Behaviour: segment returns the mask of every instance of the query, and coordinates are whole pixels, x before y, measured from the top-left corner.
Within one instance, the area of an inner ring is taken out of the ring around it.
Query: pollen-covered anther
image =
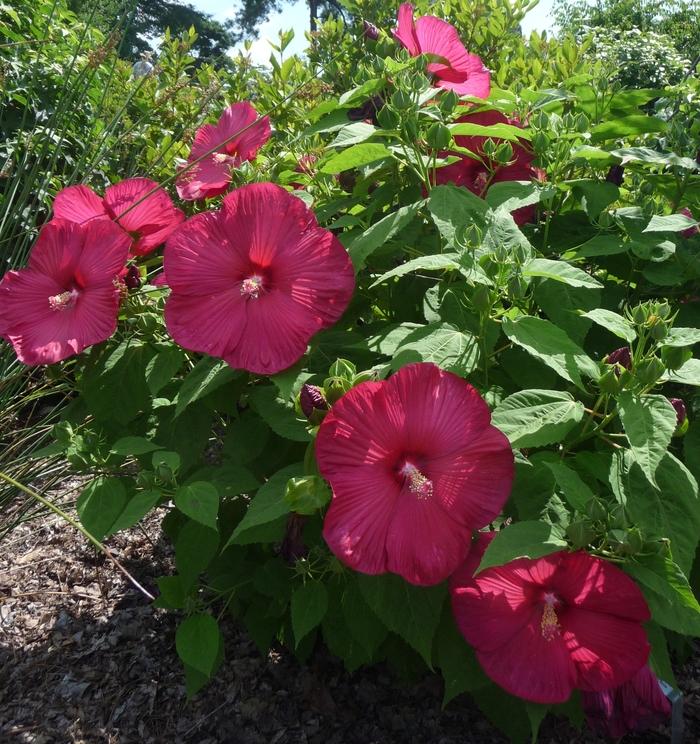
[[[217,152],[213,153],[212,157],[215,162],[221,164],[227,164],[233,166],[235,163],[235,157],[223,152]]]
[[[413,464],[407,463],[402,469],[402,475],[407,478],[409,491],[417,495],[421,499],[426,499],[432,497],[433,493],[433,482],[420,472]]]
[[[240,291],[242,296],[253,299],[257,299],[262,289],[263,282],[261,277],[257,276],[252,276],[242,281]]]
[[[75,290],[63,292],[48,298],[49,307],[53,310],[64,310],[73,306],[77,299],[79,293]]]
[[[546,641],[550,641],[560,636],[561,629],[555,609],[555,605],[557,601],[555,596],[549,592],[544,594],[544,607],[541,622],[541,628],[542,636]]]

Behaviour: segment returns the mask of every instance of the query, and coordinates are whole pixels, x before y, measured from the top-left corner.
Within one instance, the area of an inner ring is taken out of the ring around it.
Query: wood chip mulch
[[[225,622],[226,660],[215,680],[190,702],[186,700],[183,675],[173,646],[177,614],[152,608],[146,598],[69,526],[50,515],[18,527],[0,546],[0,743],[5,744],[101,743],[292,744],[488,744],[506,744],[506,740],[463,695],[441,711],[442,684],[434,674],[411,686],[402,685],[382,666],[347,674],[340,663],[319,647],[307,665],[300,665],[287,651],[277,648],[264,657],[232,619]],[[155,578],[171,571],[171,552],[160,536],[155,514],[142,526],[108,540],[114,554],[150,592],[155,593]],[[679,682],[685,694],[686,744],[700,741],[700,659],[679,668]],[[563,723],[547,722],[539,739],[542,744],[585,744],[599,740],[587,732],[577,733]],[[627,738],[630,744],[659,744],[670,741],[668,729]]]

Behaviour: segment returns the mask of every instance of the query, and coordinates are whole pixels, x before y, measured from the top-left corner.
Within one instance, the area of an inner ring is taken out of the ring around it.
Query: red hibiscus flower
[[[646,664],[627,682],[615,688],[600,692],[581,692],[581,700],[589,726],[598,733],[617,740],[632,731],[641,731],[658,726],[671,716],[671,704],[661,689],[659,680]]]
[[[84,185],[71,186],[62,190],[57,194],[53,205],[54,217],[82,224],[94,219],[113,220],[132,236],[133,242],[130,251],[131,256],[145,255],[162,244],[184,218],[183,212],[174,206],[169,195],[152,180],[144,178],[130,178],[108,187],[103,198]]]
[[[607,690],[629,681],[648,660],[649,646],[642,623],[650,619],[650,613],[640,590],[630,578],[614,565],[581,551],[572,553],[561,551],[536,560],[521,558],[499,567],[488,568],[473,576],[491,536],[482,533],[464,565],[451,578],[452,609],[459,629],[473,647],[486,674],[509,693],[537,703],[558,703],[566,701],[574,689],[593,692]]]
[[[479,158],[478,160],[455,153],[444,152],[441,156],[456,155],[461,159],[436,171],[436,183],[441,184],[451,183],[465,187],[483,199],[491,183],[506,181],[529,181],[535,178],[542,180],[544,172],[532,167],[533,155],[522,142],[513,142],[513,158],[508,165],[500,165],[490,160],[486,155],[483,148],[488,137],[479,135],[456,135],[454,139],[457,145],[467,149]],[[467,123],[485,127],[497,124],[505,124],[520,127],[520,122],[516,119],[511,119],[499,112],[492,110],[465,115],[456,121],[459,123]],[[535,206],[528,206],[514,211],[513,215],[517,224],[521,225],[533,220],[535,215]],[[493,141],[497,144],[503,141],[493,136]]]
[[[239,188],[227,196],[220,211],[200,213],[184,223],[169,239],[164,253],[164,267],[171,293],[165,307],[165,321],[171,335],[184,348],[222,358],[232,366],[260,374],[273,374],[290,366],[304,354],[308,341],[316,332],[335,323],[347,307],[354,288],[354,272],[347,253],[335,236],[318,225],[313,214],[301,200],[272,183],[258,183]]]
[[[12,343],[19,360],[28,365],[47,364],[58,362],[110,337],[115,332],[122,285],[118,278],[127,260],[130,238],[126,233],[110,221],[94,220],[85,225],[57,219],[45,226],[32,249],[27,268],[7,272],[0,283],[0,336]]]
[[[437,87],[449,89],[460,95],[469,95],[485,99],[490,95],[490,74],[477,55],[468,53],[461,41],[455,28],[450,24],[433,16],[424,16],[414,21],[412,4],[405,3],[399,6],[397,28],[394,33],[395,37],[407,50],[411,56],[429,55],[434,59],[427,66],[428,72],[434,75]]]
[[[216,125],[208,124],[197,130],[188,161],[190,163],[206,155],[203,159],[182,173],[178,178],[176,185],[179,196],[185,200],[196,200],[217,196],[227,191],[232,179],[231,170],[245,161],[254,159],[258,151],[269,139],[271,135],[270,121],[267,116],[257,120],[258,114],[249,102],[238,102],[230,106],[224,111]]]
[[[320,427],[316,443],[316,453],[320,472],[330,483],[334,495],[325,519],[323,535],[331,550],[348,566],[366,574],[397,573],[412,584],[429,585],[442,581],[458,567],[469,550],[471,532],[495,518],[509,496],[513,475],[513,453],[505,436],[490,424],[490,410],[476,390],[462,379],[427,362],[405,366],[386,381],[361,383],[346,394],[334,405]]]

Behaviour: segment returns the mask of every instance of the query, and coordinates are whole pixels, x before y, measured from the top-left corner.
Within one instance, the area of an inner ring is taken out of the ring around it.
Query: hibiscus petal
[[[553,585],[567,604],[582,608],[592,612],[598,612],[613,615],[640,623],[648,621],[650,617],[648,606],[638,586],[627,574],[609,562],[591,556],[583,551],[563,554],[559,569],[553,581]]]
[[[130,237],[122,228],[110,221],[99,220],[90,222],[81,228],[83,245],[75,270],[75,277],[83,288],[93,285],[112,285],[115,278],[125,266],[131,241]]]
[[[51,277],[63,288],[58,291],[64,291],[72,279],[82,249],[83,235],[81,226],[76,222],[60,219],[54,219],[43,227],[36,242],[31,250],[28,263],[28,267]]]
[[[191,296],[210,296],[219,293],[227,293],[235,287],[240,296],[240,282],[245,278],[249,263],[245,261],[240,251],[232,244],[231,237],[234,233],[229,232],[221,214],[217,212],[202,212],[187,220],[168,239],[164,253],[164,270],[167,276],[167,282],[174,292]]]
[[[210,155],[179,175],[176,184],[176,189],[181,199],[186,200],[196,200],[214,197],[223,193],[227,190],[232,180],[230,163],[217,161]],[[195,158],[191,155],[190,162]]]
[[[357,571],[369,574],[379,574],[387,571],[386,538],[400,487],[381,465],[361,467],[344,474],[341,484],[343,496],[334,495],[324,521],[323,537],[334,554],[347,565]]]
[[[226,151],[240,162],[251,160],[255,157],[258,151],[269,139],[271,135],[271,130],[269,117],[263,117],[258,120],[258,114],[254,107],[248,102],[238,102],[228,107],[223,113],[219,121],[219,131],[226,139],[233,137],[226,146]]]
[[[110,219],[102,200],[89,187],[82,185],[76,185],[65,188],[58,192],[53,203],[54,217],[80,223],[84,223],[94,219]]]
[[[169,195],[152,180],[144,178],[132,178],[120,182],[107,188],[104,199],[105,204],[121,227],[131,234],[138,234],[138,238],[132,248],[133,255],[142,255],[148,253],[163,242],[184,218],[183,212],[174,207]]]
[[[410,3],[405,3],[400,5],[398,12],[398,23],[394,35],[408,51],[411,56],[418,56],[421,52],[416,34],[413,16],[413,7]]]
[[[469,550],[471,535],[470,530],[452,519],[438,503],[428,498],[422,500],[404,486],[397,502],[386,540],[387,565],[389,570],[400,575],[408,582],[418,585],[433,585],[445,580],[463,561]]]
[[[647,661],[650,649],[643,627],[636,621],[625,620],[615,616],[578,607],[567,607],[560,614],[560,621],[563,628],[563,637],[577,671],[577,688],[590,691],[600,691],[618,686],[629,680]]]

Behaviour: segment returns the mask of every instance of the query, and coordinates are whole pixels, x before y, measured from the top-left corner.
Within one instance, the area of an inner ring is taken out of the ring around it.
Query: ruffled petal
[[[234,137],[226,146],[226,152],[236,157],[237,163],[254,159],[259,149],[270,139],[271,134],[270,119],[266,116],[258,120],[258,114],[254,107],[248,102],[238,102],[228,107],[223,113],[219,121],[219,131],[224,134],[225,138]]]
[[[53,207],[54,217],[80,223],[85,223],[93,219],[110,219],[102,199],[88,187],[83,185],[76,185],[65,188],[58,192],[54,200]]]
[[[335,492],[324,521],[323,536],[330,549],[341,561],[354,570],[369,574],[379,574],[388,571],[386,548],[387,535],[400,487],[381,465],[359,467],[345,474],[341,483],[342,493]]]
[[[106,190],[104,200],[106,206],[121,227],[137,238],[131,250],[134,255],[143,255],[153,250],[165,240],[184,219],[184,215],[182,211],[174,207],[169,195],[152,180],[144,178],[131,178],[111,186]]]
[[[576,607],[567,607],[558,615],[563,631],[562,635],[577,672],[577,687],[589,691],[602,691],[622,684],[632,678],[647,661],[650,649],[643,627],[637,622],[602,613]]]
[[[83,245],[82,250],[75,269],[75,279],[83,288],[93,285],[113,285],[114,279],[120,274],[126,263],[131,242],[131,238],[122,228],[110,221],[97,220],[92,221],[81,228]]]
[[[434,500],[417,498],[405,485],[399,497],[387,536],[386,546],[388,570],[400,575],[408,582],[418,585],[433,585],[445,580],[464,560],[469,550],[471,538],[470,530],[457,522]]]
[[[421,52],[415,28],[413,17],[413,7],[410,3],[405,3],[400,5],[398,12],[398,20],[397,27],[394,32],[395,37],[407,50],[411,56],[418,56]]]
[[[180,174],[176,182],[176,189],[181,199],[191,201],[215,197],[227,191],[232,179],[230,163],[216,160],[214,156],[210,155]],[[195,158],[191,157],[190,162]]]

